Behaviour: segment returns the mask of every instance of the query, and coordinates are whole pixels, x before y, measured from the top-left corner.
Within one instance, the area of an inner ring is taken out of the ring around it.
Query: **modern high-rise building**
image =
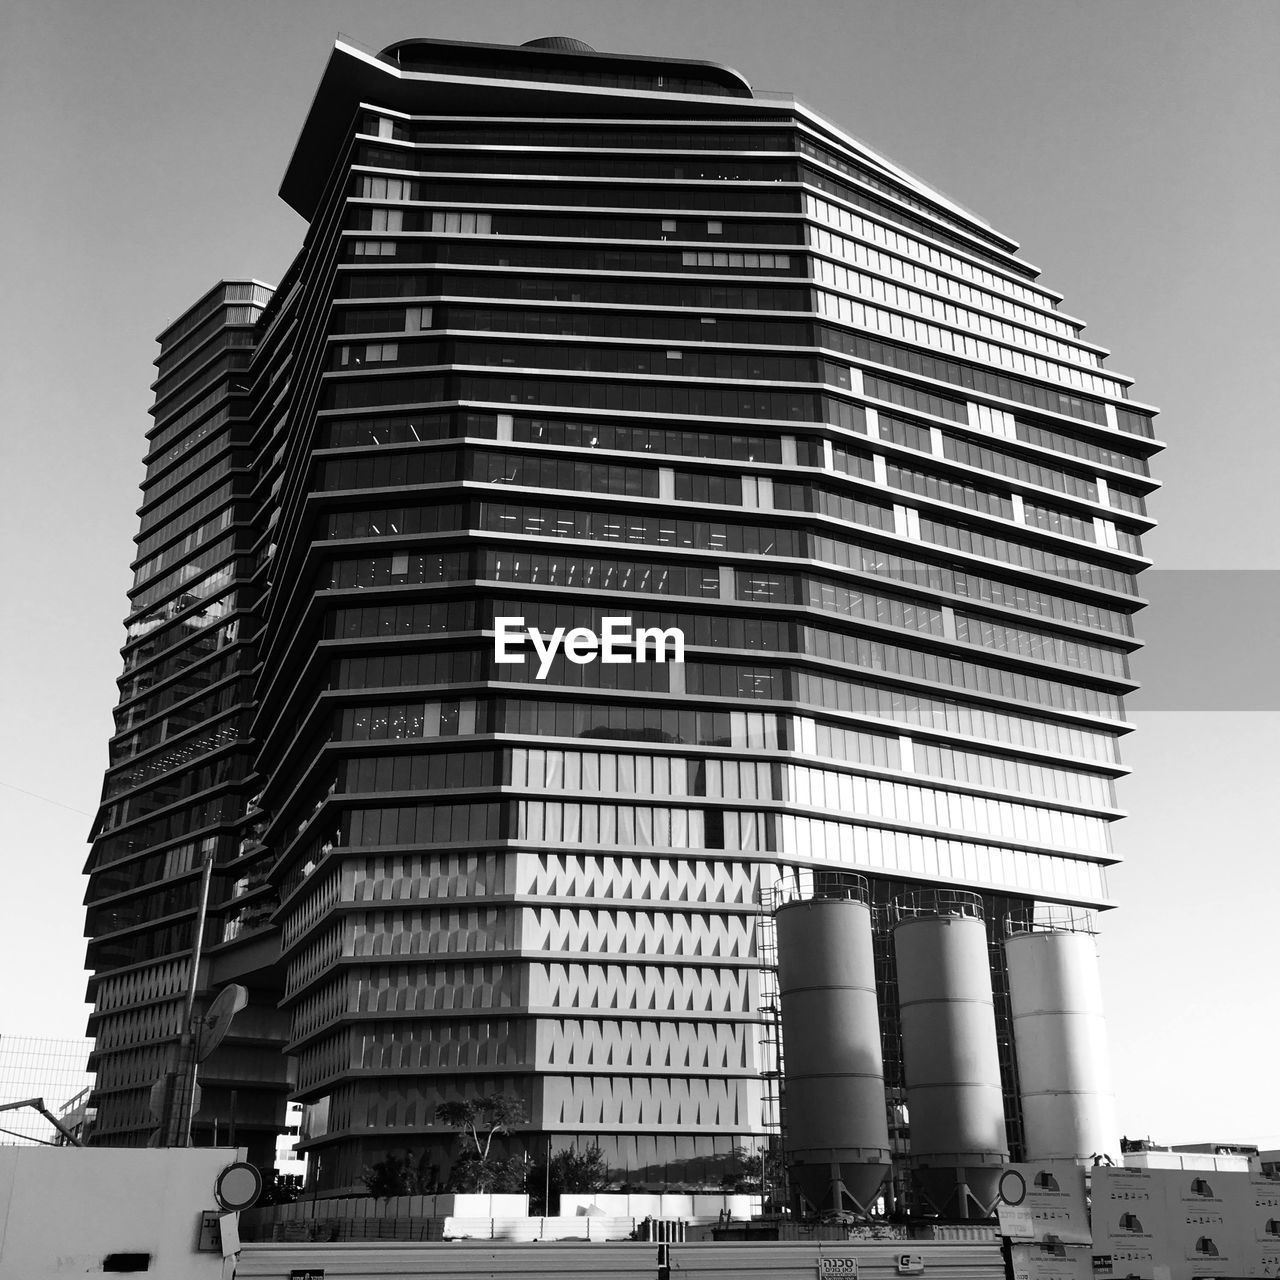
[[[986,922],[1004,1145],[1026,1151],[1005,937],[1068,909],[1086,917],[1111,905],[1107,883],[1124,717],[1154,440],[1152,416],[1010,240],[797,101],[754,93],[738,73],[706,62],[600,53],[559,37],[516,47],[412,39],[375,53],[338,42],[280,189],[308,230],[280,286],[222,282],[162,334],[116,734],[90,861],[88,934],[98,1142],[146,1143],[158,1125],[152,1087],[174,1060],[194,952],[197,1012],[228,982],[245,985],[250,1003],[202,1070],[196,1141],[229,1124],[267,1153],[288,1096],[304,1103],[303,1145],[320,1191],[357,1187],[362,1168],[403,1149],[447,1169],[455,1140],[434,1118],[438,1103],[499,1093],[521,1100],[527,1116],[503,1152],[598,1144],[616,1177],[634,1184],[717,1182],[737,1147],[759,1147],[777,1119],[762,902],[794,870],[860,872],[872,910],[887,1119],[896,1151],[910,1141],[890,906],[938,887]],[[619,636],[611,663],[581,633],[548,660],[501,637],[517,627]],[[683,632],[683,662],[659,661],[639,628]]]

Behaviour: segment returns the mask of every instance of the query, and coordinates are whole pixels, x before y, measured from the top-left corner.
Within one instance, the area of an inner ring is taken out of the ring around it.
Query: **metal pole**
[[[197,1079],[198,1040],[193,1035],[194,1008],[207,914],[215,845],[206,848],[203,858],[199,908],[195,928],[182,1025],[182,1033],[178,1050],[178,1079],[175,1083],[172,1123],[165,1146],[190,1146]],[[182,1077],[189,1071],[189,1080]]]
[[[0,1111],[13,1110],[24,1107],[31,1107],[44,1117],[70,1145],[79,1146],[83,1145],[79,1139],[58,1120],[46,1106],[43,1097],[38,1097],[0,1104]]]
[[[551,1153],[551,1138],[548,1134],[546,1141],[545,1177],[544,1196],[544,1217],[550,1216],[550,1200],[549,1200]]]

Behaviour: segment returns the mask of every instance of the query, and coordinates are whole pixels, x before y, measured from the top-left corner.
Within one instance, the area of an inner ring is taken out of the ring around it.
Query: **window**
[[[467,234],[492,234],[492,215],[488,213],[481,213],[457,211],[433,211],[432,216],[431,231],[436,232]]]
[[[362,367],[366,365],[394,362],[398,357],[398,343],[344,344],[340,349],[339,364],[343,367]]]
[[[431,329],[433,320],[433,314],[431,306],[416,306],[406,308],[405,315],[404,327],[407,332],[419,331]]]
[[[412,184],[405,179],[373,175],[366,175],[361,180],[360,191],[361,197],[392,200],[412,200]]]
[[[791,270],[791,258],[789,254],[713,251],[683,251],[682,256],[682,266],[721,267],[768,270]]]

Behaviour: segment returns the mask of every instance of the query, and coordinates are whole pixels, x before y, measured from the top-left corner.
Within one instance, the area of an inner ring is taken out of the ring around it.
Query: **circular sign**
[[[229,1211],[237,1211],[247,1209],[255,1203],[261,1193],[263,1182],[261,1173],[255,1166],[246,1162],[234,1162],[226,1167],[217,1178],[214,1191],[215,1197],[222,1208]]]
[[[1001,1200],[1005,1203],[1014,1206],[1022,1204],[1026,1196],[1027,1189],[1025,1179],[1018,1170],[1008,1169],[1001,1176],[998,1189]]]

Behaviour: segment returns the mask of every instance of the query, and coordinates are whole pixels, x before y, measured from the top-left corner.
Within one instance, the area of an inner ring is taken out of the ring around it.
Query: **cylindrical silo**
[[[871,916],[863,878],[844,875],[819,880],[814,896],[784,903],[775,911],[785,1090],[787,1156],[793,1182],[816,1208],[865,1209],[873,1202],[890,1164],[882,1053],[874,974]]]
[[[898,918],[893,931],[910,1131],[911,1164],[920,1188],[937,1213],[987,1216],[995,1200],[1000,1168],[1008,1154],[986,931],[977,895],[947,892],[916,895],[896,904]]]
[[[1087,1159],[1096,1153],[1118,1155],[1118,1131],[1110,1073],[1095,942],[1090,932],[1055,929],[1013,935],[1005,944],[1027,1159]]]

